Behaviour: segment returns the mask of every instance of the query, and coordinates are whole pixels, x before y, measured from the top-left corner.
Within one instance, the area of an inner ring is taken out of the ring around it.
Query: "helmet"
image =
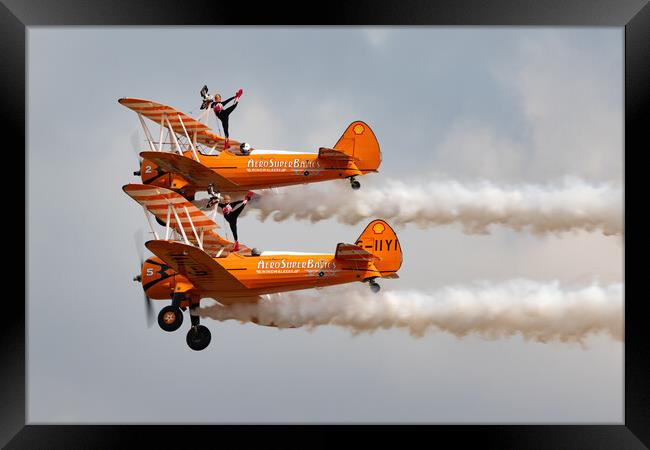
[[[245,154],[249,153],[251,148],[250,144],[249,144],[245,142],[240,145],[240,150]]]

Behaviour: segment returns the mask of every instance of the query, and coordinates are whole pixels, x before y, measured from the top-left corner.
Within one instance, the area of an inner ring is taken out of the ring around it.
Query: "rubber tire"
[[[191,327],[187,334],[186,339],[187,344],[191,349],[196,351],[200,351],[206,348],[209,344],[211,340],[211,334],[208,328],[202,325],[199,325],[195,327]]]
[[[156,216],[154,216],[157,223],[164,227],[166,227],[166,223],[164,221],[160,219]]]
[[[161,309],[158,315],[158,324],[162,330],[169,332],[176,331],[182,325],[183,321],[183,316],[182,312],[179,307],[168,305]],[[170,324],[165,323],[164,319],[164,315],[169,312],[172,312],[176,314],[176,320]]]
[[[351,186],[353,190],[357,190],[360,189],[361,185],[359,181],[355,180],[353,181],[351,181]]]
[[[380,291],[381,287],[379,284],[375,282],[370,282],[372,283],[369,283],[370,288],[373,293],[377,293]]]

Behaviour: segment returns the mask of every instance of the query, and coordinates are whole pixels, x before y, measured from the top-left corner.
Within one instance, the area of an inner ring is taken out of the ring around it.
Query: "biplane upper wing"
[[[223,238],[214,230],[219,227],[217,223],[206,215],[193,204],[177,193],[168,189],[150,185],[131,184],[123,186],[124,192],[166,224],[169,210],[169,225],[181,235],[181,227],[190,242],[199,245],[195,232],[203,239],[203,249],[210,254],[216,254],[234,243]],[[177,220],[176,215],[180,221],[180,228]]]
[[[123,187],[124,192],[143,206],[163,222],[167,222],[168,208],[171,204],[177,214],[170,212],[170,226],[181,232],[176,218],[176,214],[180,220],[180,228],[187,229],[192,232],[188,213],[194,227],[197,231],[218,228],[218,224],[213,220],[207,216],[192,203],[179,194],[171,190],[161,187],[151,185],[137,184],[128,184]]]
[[[127,98],[119,98],[118,102],[139,114],[167,128],[171,127],[174,132],[181,135],[185,135],[185,129],[192,140],[196,133],[196,141],[209,147],[223,150],[225,139],[213,133],[207,125],[172,107],[149,100],[136,98]],[[240,142],[230,139],[230,145],[239,146]]]
[[[227,191],[229,192],[241,190],[237,184],[224,177],[193,159],[174,153],[150,151],[140,152],[141,157],[154,163],[167,172],[176,173],[180,174],[189,181],[197,185],[206,187],[212,183],[216,191]]]
[[[227,302],[233,302],[240,298],[242,302],[249,302],[257,296],[253,293],[232,274],[206,253],[197,247],[177,242],[158,240],[153,240],[145,243],[146,247],[153,253],[160,258],[174,270],[187,278],[190,282],[204,293],[219,299],[227,299]]]
[[[318,157],[320,159],[325,159],[343,161],[359,161],[359,158],[344,152],[340,150],[329,148],[323,147],[319,148]]]
[[[381,258],[354,244],[344,243],[339,243],[336,249],[335,258],[344,260],[353,261],[365,261],[369,262],[379,260]]]
[[[199,245],[199,240],[202,239],[203,250],[209,254],[216,256],[231,252],[234,243],[224,238],[215,231],[219,226],[216,222],[193,204],[177,193],[168,189],[151,185],[135,184],[124,185],[122,190],[157,217],[161,222],[166,223],[169,210],[170,226],[180,234],[184,234],[192,244]],[[252,250],[245,245],[240,243],[240,248],[237,253],[246,254]],[[176,220],[177,215],[180,221],[180,228]]]

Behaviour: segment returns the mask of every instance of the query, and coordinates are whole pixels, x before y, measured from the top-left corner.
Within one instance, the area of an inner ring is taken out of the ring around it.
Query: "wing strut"
[[[169,236],[171,228],[169,224],[170,224],[171,214],[171,204],[168,204],[167,212],[166,223],[165,221],[166,226],[165,241],[169,240]]]
[[[170,224],[171,214],[173,213],[184,240],[187,245],[192,245],[188,239],[177,212],[172,202],[167,204],[167,215],[165,235],[165,240],[169,240],[171,227]],[[187,206],[183,206],[184,211],[197,242],[200,249],[204,251],[203,244],[204,229],[202,227],[200,235],[197,231],[193,221],[189,212]],[[147,209],[143,206],[149,225],[156,239],[156,240],[160,240],[151,222]]]
[[[166,113],[163,113],[163,120],[161,120],[159,136],[158,151],[162,151],[163,139],[163,131],[165,128],[163,124],[163,122],[166,117]]]
[[[184,155],[183,154],[175,133],[167,115],[165,115],[164,118],[169,128],[170,134],[174,143],[174,144],[180,155]]]
[[[191,218],[188,210],[186,206],[183,206],[185,212],[198,244],[201,249],[202,250],[203,250],[202,241],[202,239],[200,239],[193,222]]]
[[[156,151],[156,149],[154,145],[153,144],[153,140],[151,134],[142,117],[142,113],[138,113],[138,117],[148,141],[151,151]]]
[[[180,114],[177,114],[178,119],[184,131],[186,137],[192,150],[194,158],[198,161],[200,162],[194,144],[190,138],[186,128]]]
[[[147,209],[144,205],[142,205],[145,216],[148,222],[150,228],[156,240],[159,240],[159,237],[157,233],[154,228],[150,218],[150,214]]]
[[[181,223],[180,219],[176,211],[176,210],[171,203],[170,203],[168,207],[171,208],[179,228],[181,232],[185,242],[188,245],[192,245],[189,241],[185,232],[184,228]]]

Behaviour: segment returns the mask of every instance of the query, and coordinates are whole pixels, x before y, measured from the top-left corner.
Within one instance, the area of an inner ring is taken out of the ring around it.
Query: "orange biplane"
[[[133,173],[140,176],[143,183],[172,189],[192,201],[197,192],[207,191],[211,196],[225,193],[238,195],[253,190],[348,178],[353,189],[358,189],[361,185],[355,177],[377,171],[381,161],[381,154],[378,142],[371,128],[361,120],[351,123],[337,142],[332,148],[320,147],[318,153],[255,149],[230,138],[230,148],[224,152],[224,138],[212,132],[202,119],[208,119],[210,112],[209,108],[197,119],[168,106],[148,100],[133,98],[120,98],[118,102],[136,112],[150,148],[139,154],[142,158],[140,170]],[[144,119],[149,119],[160,125],[158,140],[155,140]]]
[[[207,347],[211,338],[209,330],[199,323],[198,306],[201,298],[212,298],[224,306],[240,303],[257,303],[267,294],[322,287],[359,281],[368,283],[374,292],[379,291],[378,278],[396,278],[402,262],[402,250],[395,232],[385,221],[377,220],[371,221],[354,243],[339,243],[334,253],[263,252],[244,246],[237,252],[232,252],[233,244],[216,233],[218,225],[207,215],[178,193],[162,187],[139,184],[127,184],[122,189],[143,207],[155,239],[144,244],[156,256],[148,258],[142,265],[140,273],[133,279],[141,283],[148,299],[171,300],[171,304],[163,307],[158,315],[158,324],[164,331],[175,331],[181,326],[183,319],[182,310],[190,309],[191,327],[187,334],[187,343],[193,350],[201,350]],[[166,224],[164,239],[158,235],[150,219],[151,214]]]

